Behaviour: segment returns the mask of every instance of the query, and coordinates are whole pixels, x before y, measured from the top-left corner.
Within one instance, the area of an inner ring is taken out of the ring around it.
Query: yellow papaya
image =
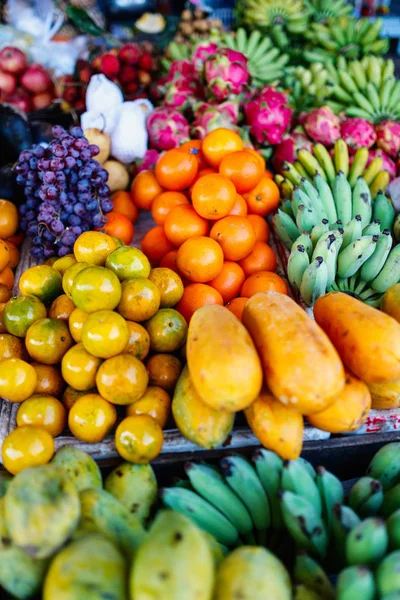
[[[226,439],[230,433],[234,422],[234,413],[230,412],[213,409],[201,399],[194,386],[187,366],[184,367],[176,386],[172,402],[172,412],[176,425],[184,437],[196,444],[204,448],[210,449],[220,446]]]
[[[196,311],[191,320],[189,326],[187,344],[187,361],[191,378],[194,386],[201,399],[213,409],[235,412],[245,409],[258,395],[262,385],[262,370],[258,355],[250,336],[239,320],[227,309],[219,305],[207,305]]]
[[[317,299],[314,305],[314,315],[317,322],[328,335],[348,369],[363,381],[370,383],[383,383],[400,379],[400,324],[394,319],[383,312],[368,305],[345,293],[337,292],[332,292]]]
[[[383,312],[394,318],[396,321],[400,323],[400,282],[390,287],[384,294],[380,308]]]
[[[152,468],[149,464],[133,464],[125,462],[114,469],[106,478],[104,484],[104,489],[128,509],[129,512],[135,516],[141,521],[145,521],[148,517],[153,504],[156,502],[158,490],[156,477]]]
[[[274,396],[284,404],[295,409],[302,414],[311,414],[325,409],[343,389],[345,377],[343,365],[337,352],[325,333],[321,329],[294,300],[287,296],[276,292],[260,292],[251,297],[246,304],[242,316],[243,323],[252,337],[261,358],[266,385]]]
[[[328,406],[325,410],[307,417],[311,425],[320,429],[333,433],[339,433],[355,431],[364,423],[369,413],[371,406],[371,396],[367,385],[362,381],[347,371],[346,376],[345,385],[343,389],[336,397],[333,403]]]
[[[371,408],[376,409],[389,409],[398,408],[400,405],[400,379],[392,382],[377,384],[368,384],[368,387],[371,394],[372,402]]]
[[[102,478],[100,470],[96,462],[92,459],[90,455],[73,446],[62,446],[55,454],[51,462],[59,467],[70,479],[74,484],[78,492],[91,487],[98,488],[102,488]]]
[[[258,397],[244,412],[248,423],[254,434],[259,440],[264,447],[277,453],[281,458],[293,460],[299,457],[302,449],[304,425],[302,415],[295,410],[283,404],[278,400],[267,390],[262,390]]]

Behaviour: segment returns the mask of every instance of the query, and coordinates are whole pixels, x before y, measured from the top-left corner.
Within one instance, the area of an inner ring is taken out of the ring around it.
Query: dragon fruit
[[[200,96],[201,90],[196,80],[185,78],[176,78],[175,80],[168,82],[165,87],[166,91],[164,99],[164,105],[183,111],[185,110],[193,104],[194,100]]]
[[[366,120],[361,118],[346,118],[341,124],[340,128],[341,130],[341,136],[348,145],[350,152],[355,153],[359,148],[364,147],[371,148],[374,144],[376,142],[377,136],[375,132],[373,124]]]
[[[323,107],[315,109],[309,112],[304,122],[304,127],[307,133],[313,141],[324,144],[327,148],[331,146],[341,137],[340,120],[329,107],[323,105]]]
[[[377,136],[377,146],[383,150],[392,157],[396,158],[399,152],[400,148],[400,122],[388,120],[378,124],[375,128]]]
[[[305,132],[303,127],[298,126],[288,135],[281,141],[275,149],[273,161],[273,165],[276,171],[280,172],[283,164],[285,161],[293,163],[297,158],[297,151],[304,148],[310,151],[312,150],[312,143],[311,141]]]
[[[370,150],[368,159],[367,166],[377,157],[381,157],[383,161],[383,169],[388,171],[390,179],[396,177],[396,164],[388,154],[380,149],[375,150]]]
[[[149,138],[149,142],[152,147],[158,150],[168,150],[177,147],[181,144],[189,139],[189,125],[185,117],[181,113],[171,108],[165,107],[161,107],[154,110],[149,116],[146,123]]]
[[[237,95],[245,91],[247,85],[250,77],[247,65],[247,59],[242,53],[226,48],[221,48],[214,54],[208,57],[205,63],[205,75],[206,85],[212,97],[221,102],[228,99],[231,94]]]
[[[218,49],[217,43],[211,42],[209,43],[203,43],[199,44],[195,50],[192,55],[192,64],[194,68],[198,73],[202,72],[204,68],[204,64],[208,57],[216,53]]]
[[[186,59],[181,60],[176,60],[172,62],[166,80],[171,82],[175,77],[184,78],[191,78],[195,76],[195,73],[191,61]]]
[[[159,158],[160,154],[157,150],[153,149],[148,149],[142,159],[137,159],[134,163],[134,174],[136,175],[140,172],[146,170],[154,170],[157,162]]]
[[[271,87],[262,89],[262,92],[245,105],[246,124],[250,127],[250,132],[258,144],[263,145],[267,144],[271,145],[275,145],[280,143],[291,121],[293,112],[289,107],[286,96],[282,93]]]
[[[195,111],[195,119],[193,125],[193,132],[196,137],[202,139],[210,132],[213,130],[221,127],[236,130],[239,117],[239,103],[232,101],[226,101],[218,105],[214,105],[206,103],[202,103]]]

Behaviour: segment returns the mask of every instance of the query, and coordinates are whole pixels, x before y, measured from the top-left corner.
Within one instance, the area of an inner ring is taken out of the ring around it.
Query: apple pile
[[[33,63],[29,65],[26,56],[20,49],[10,46],[6,46],[0,52],[0,102],[9,103],[17,107],[26,112],[43,109],[49,106],[52,102],[55,96],[55,91],[53,82],[47,70],[40,64]]]

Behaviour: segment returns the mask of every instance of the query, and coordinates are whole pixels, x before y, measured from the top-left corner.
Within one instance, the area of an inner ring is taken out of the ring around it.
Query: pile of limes
[[[173,308],[182,297],[184,288],[180,277],[169,268],[152,268],[146,256],[137,248],[123,245],[119,240],[100,232],[89,231],[82,234],[74,244],[74,253],[42,265],[32,267],[23,273],[20,279],[20,296],[11,298],[4,306],[2,321],[6,333],[0,334],[0,397],[12,402],[21,402],[17,415],[17,428],[3,441],[2,456],[4,466],[14,474],[29,466],[46,463],[54,452],[54,437],[60,435],[67,425],[73,435],[84,442],[93,443],[102,441],[122,416],[115,432],[115,446],[123,459],[136,463],[145,463],[154,458],[162,448],[164,427],[170,414],[171,395],[181,371],[188,326],[183,316]]]

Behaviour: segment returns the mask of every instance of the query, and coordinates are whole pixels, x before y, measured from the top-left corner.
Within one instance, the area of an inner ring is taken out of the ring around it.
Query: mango
[[[290,578],[284,566],[278,558],[268,550],[262,547],[242,546],[226,557],[217,570],[214,600],[271,600],[292,600],[292,590]]]
[[[100,470],[96,462],[85,452],[73,446],[63,446],[55,454],[51,462],[60,468],[73,483],[78,492],[87,488],[102,488],[102,479]]]
[[[0,469],[0,499],[4,497],[8,488],[9,484],[12,479],[12,475],[6,471],[2,469]]]
[[[43,592],[43,600],[128,600],[127,579],[128,571],[126,562],[120,552],[110,541],[97,534],[91,534],[71,543],[65,548],[59,552],[52,562],[46,577]]]
[[[389,288],[385,293],[382,300],[381,304],[380,309],[387,314],[392,317],[397,321],[400,322],[400,283],[397,283]]]
[[[75,487],[61,469],[53,465],[45,465],[26,469],[15,476],[9,485],[5,498],[5,512],[6,524],[13,542],[31,556],[35,558],[47,558],[53,554],[70,538],[78,523],[80,515],[80,508],[79,497]]]
[[[185,366],[176,385],[172,402],[172,412],[177,426],[183,436],[197,445],[207,449],[215,448],[221,445],[229,435],[233,426],[235,413],[215,409],[206,404],[199,395],[195,388],[187,366]]]
[[[189,519],[181,514],[169,510],[158,513],[146,539],[140,547],[134,561],[130,577],[130,590],[131,598],[135,600],[209,600],[213,597],[214,575],[214,559],[208,542],[202,531]]]
[[[124,461],[106,477],[104,484],[105,490],[111,494],[116,499],[132,514],[143,522],[149,517],[150,511],[156,500],[158,491],[157,482],[153,469],[149,464],[132,464]]]
[[[378,384],[368,384],[368,386],[372,400],[372,409],[392,409],[400,407],[400,379],[391,382],[389,382]]]
[[[218,305],[208,305],[197,310],[190,321],[186,349],[188,366],[193,385],[201,399],[209,406],[215,410],[223,410],[231,412],[236,412],[245,409],[259,394],[262,383],[262,372],[260,360],[250,336],[239,320],[227,309]]]

